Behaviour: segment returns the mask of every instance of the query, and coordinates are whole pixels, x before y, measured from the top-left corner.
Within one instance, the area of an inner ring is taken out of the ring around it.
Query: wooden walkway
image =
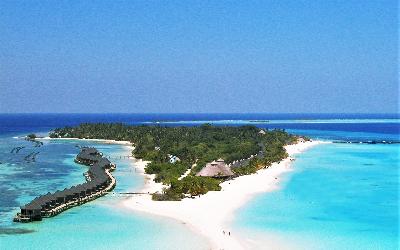
[[[40,196],[21,208],[21,213],[17,213],[13,220],[16,222],[29,222],[37,220],[42,220],[42,217],[52,217],[68,209],[85,203],[110,193],[116,187],[116,179],[110,172],[114,170],[117,167],[104,157],[94,148],[83,148],[74,161],[87,166],[89,166],[89,170],[84,175],[86,178],[87,182],[70,188],[63,191],[57,191],[56,193]],[[63,201],[57,201],[63,197]],[[54,196],[57,193],[61,196]],[[85,186],[84,185],[88,183],[92,183]]]
[[[75,206],[77,206],[93,200],[98,198],[108,193],[115,187],[116,183],[116,181],[114,177],[110,174],[108,170],[105,170],[106,174],[110,177],[112,181],[111,182],[105,189],[97,192],[88,196],[85,196],[84,198],[73,201],[63,204],[48,211],[43,217],[51,217],[56,215],[66,210]]]
[[[130,155],[121,155],[113,156],[107,155],[103,155],[103,157],[110,159],[116,160],[119,159],[134,159],[134,157]]]

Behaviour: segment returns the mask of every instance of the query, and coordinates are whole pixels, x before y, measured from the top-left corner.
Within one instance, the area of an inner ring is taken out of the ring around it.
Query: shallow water
[[[234,225],[244,238],[252,239],[258,241],[258,247],[268,249],[268,242],[275,239],[281,239],[280,243],[296,249],[397,249],[398,245],[399,210],[398,199],[399,170],[398,166],[400,145],[332,144],[323,144],[299,155],[293,166],[294,171],[285,176],[280,190],[258,196],[239,211]]]
[[[143,177],[137,173],[131,165],[133,160],[119,158],[131,154],[124,146],[70,140],[66,141],[44,141],[44,145],[39,148],[32,147],[32,143],[13,138],[8,134],[0,137],[0,161],[5,163],[0,165],[1,193],[7,194],[0,199],[1,216],[0,221],[0,249],[69,249],[73,248],[88,249],[207,249],[207,242],[183,225],[175,221],[137,213],[121,208],[121,202],[128,197],[117,193],[123,192],[137,191],[143,186]],[[84,182],[83,174],[88,168],[84,166],[76,164],[72,161],[79,150],[76,145],[82,145],[94,146],[113,160],[117,165],[117,170],[112,173],[117,178],[117,185],[113,194],[107,195],[87,204],[70,209],[55,217],[32,223],[24,224],[12,222],[12,218],[18,210],[19,205],[25,204],[38,195],[64,188]],[[23,157],[33,151],[40,151],[35,162],[26,162]],[[17,145],[26,145],[18,154],[11,154],[10,150]]]
[[[82,182],[86,167],[74,163],[73,159],[79,150],[74,145],[94,145],[107,155],[111,156],[118,167],[114,174],[118,182],[115,192],[136,191],[143,185],[143,178],[131,168],[129,160],[119,159],[119,155],[128,155],[124,146],[76,141],[46,141],[42,147],[36,149],[32,143],[12,137],[38,132],[45,135],[50,129],[87,122],[124,122],[130,124],[139,124],[151,122],[175,121],[167,125],[200,125],[205,120],[217,125],[233,125],[254,124],[263,128],[282,128],[294,133],[326,140],[386,140],[399,141],[399,115],[373,115],[257,114],[150,114],[111,114],[107,115],[69,114],[50,114],[0,115],[0,233],[0,249],[103,249],[208,249],[206,242],[183,225],[171,220],[128,211],[118,206],[125,197],[118,195],[108,195],[95,201],[67,211],[53,218],[36,223],[25,224],[13,223],[12,218],[20,206],[38,195],[64,188]],[[260,195],[238,211],[233,233],[251,241],[249,246],[259,249],[278,249],[274,244],[278,243],[280,249],[368,249],[397,249],[399,218],[398,214],[399,158],[399,145],[330,144],[316,147],[298,156],[293,167],[295,171],[282,178],[282,189],[275,192]],[[24,157],[39,150],[35,162],[27,162]],[[26,146],[17,154],[10,154],[11,149],[17,146]]]

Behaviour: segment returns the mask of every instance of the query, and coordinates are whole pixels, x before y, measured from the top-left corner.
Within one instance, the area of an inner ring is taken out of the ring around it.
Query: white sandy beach
[[[191,199],[185,199],[181,201],[152,201],[150,195],[143,195],[131,197],[123,202],[123,206],[127,207],[136,211],[173,218],[187,225],[210,240],[211,249],[247,249],[251,243],[245,239],[239,239],[229,226],[237,209],[258,193],[271,191],[279,188],[279,180],[281,175],[286,172],[291,171],[290,163],[294,160],[294,155],[323,142],[319,141],[310,141],[286,146],[289,157],[279,163],[275,163],[269,168],[260,170],[255,174],[242,176],[221,184],[222,190],[209,192],[199,198]],[[161,191],[163,185],[153,182],[154,176],[149,176],[144,174],[145,161],[136,160],[134,166],[142,172],[146,179],[142,192],[150,192]],[[227,235],[229,231],[232,235]]]
[[[144,185],[140,192],[143,193],[149,193],[149,195],[137,195],[124,200],[121,206],[139,212],[172,218],[185,224],[194,231],[202,235],[210,241],[211,249],[219,249],[232,250],[247,249],[253,246],[251,240],[237,237],[234,231],[229,227],[235,211],[242,206],[255,195],[259,193],[272,191],[279,188],[279,177],[283,174],[292,170],[291,166],[291,162],[295,160],[294,155],[302,152],[313,146],[317,145],[325,142],[319,141],[313,141],[289,145],[285,147],[290,156],[279,163],[275,163],[269,168],[260,170],[255,174],[238,177],[233,180],[221,184],[222,191],[211,191],[199,198],[191,199],[188,198],[181,201],[153,201],[150,194],[156,192],[160,192],[164,186],[163,184],[154,182],[155,175],[151,175],[145,174],[145,166],[150,162],[132,157],[133,162],[132,166],[144,177]],[[131,142],[102,139],[57,138],[44,137],[39,139],[50,140],[48,139],[61,140],[79,140],[113,144],[125,145],[128,153],[134,149]],[[274,241],[269,241],[271,249],[277,249],[281,247],[282,242],[276,242],[276,246],[274,246]]]

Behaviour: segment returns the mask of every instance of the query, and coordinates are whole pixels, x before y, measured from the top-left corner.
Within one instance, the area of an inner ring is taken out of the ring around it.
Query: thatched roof
[[[223,159],[219,159],[216,161],[214,161],[210,163],[207,163],[205,167],[197,174],[197,176],[216,177],[228,177],[234,175],[229,166],[226,165]]]

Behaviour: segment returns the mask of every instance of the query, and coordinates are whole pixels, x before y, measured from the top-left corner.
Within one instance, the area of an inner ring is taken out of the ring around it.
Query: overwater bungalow
[[[100,159],[97,163],[97,164],[103,168],[110,167],[112,166],[112,164],[109,159],[108,159],[104,157]]]
[[[29,203],[21,207],[21,212],[15,216],[14,221],[19,222],[28,222],[42,220],[42,217],[50,217],[56,215],[69,208],[89,201],[104,195],[108,191],[112,190],[115,186],[115,180],[109,172],[115,169],[115,165],[110,162],[107,158],[102,157],[102,154],[94,148],[90,148],[84,147],[74,160],[78,163],[90,166],[86,175],[90,176],[90,180],[86,182],[63,190],[37,197]]]
[[[24,206],[20,206],[22,218],[21,216],[22,221],[20,222],[25,222],[37,220],[41,220],[42,219],[41,212],[41,207],[34,203],[30,203],[30,204]]]
[[[102,153],[100,153],[97,149],[89,147],[83,147],[81,150],[81,151],[76,157],[75,161],[78,163],[87,165],[91,165],[97,162],[102,159]]]

